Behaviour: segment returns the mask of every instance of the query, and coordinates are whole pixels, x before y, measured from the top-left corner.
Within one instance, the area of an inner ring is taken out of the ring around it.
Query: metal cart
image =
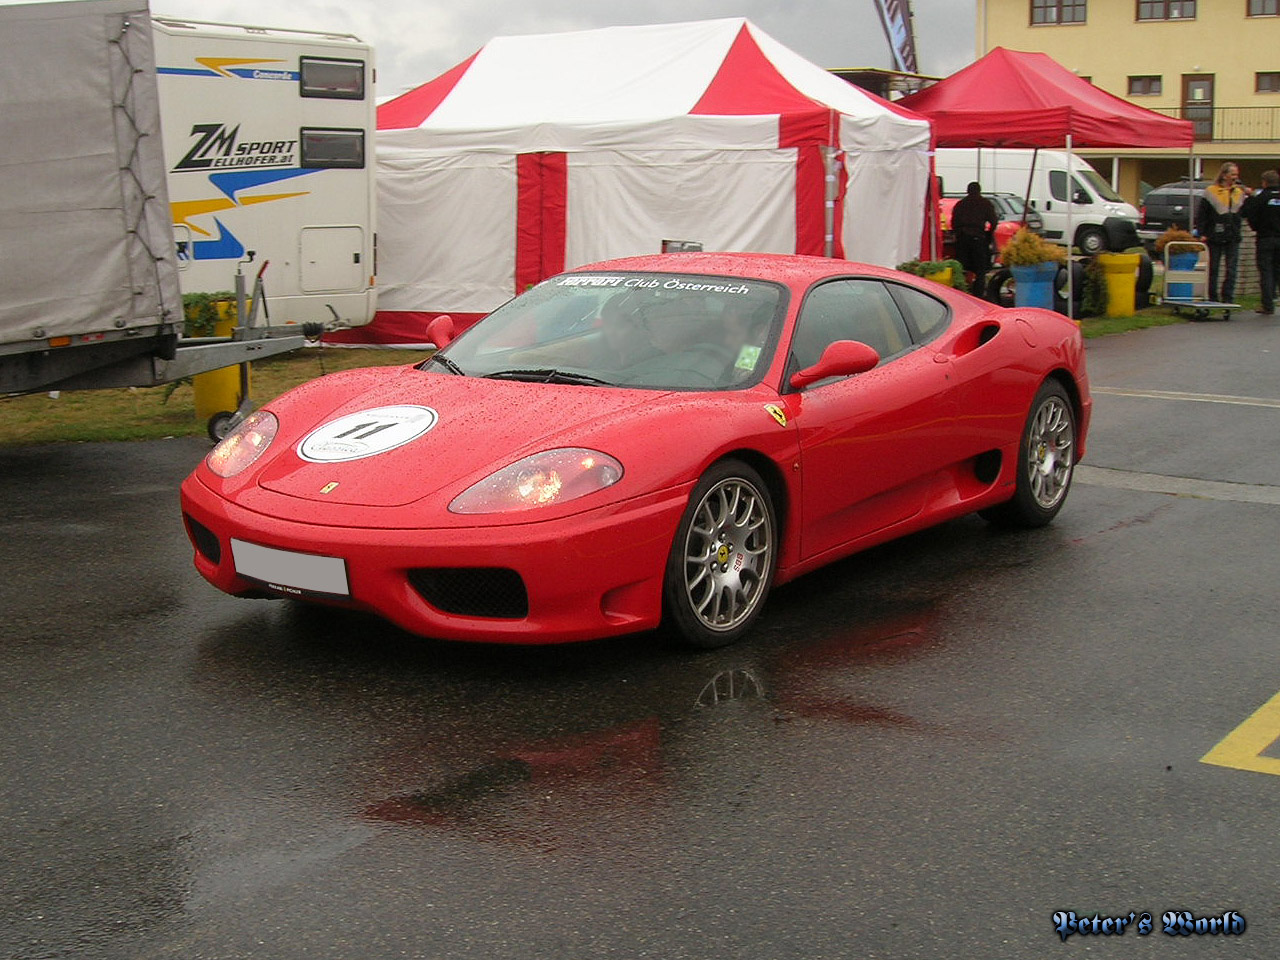
[[[1162,302],[1171,306],[1176,314],[1181,315],[1184,310],[1190,311],[1193,318],[1199,320],[1210,319],[1212,311],[1222,310],[1222,320],[1229,320],[1232,311],[1241,309],[1240,304],[1219,302],[1209,299],[1208,272],[1208,249],[1205,243],[1195,241],[1172,241],[1166,245],[1163,252],[1164,262],[1164,284]]]

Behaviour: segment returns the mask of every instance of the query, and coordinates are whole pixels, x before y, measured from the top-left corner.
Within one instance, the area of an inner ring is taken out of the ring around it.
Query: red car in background
[[[994,237],[995,247],[993,259],[997,259],[1000,252],[1025,221],[1026,226],[1035,233],[1043,235],[1043,221],[1039,213],[1026,207],[1022,197],[1009,193],[986,193],[985,197],[991,201],[999,218]],[[954,234],[951,228],[951,214],[955,205],[965,194],[944,194],[939,200],[939,218],[943,238],[944,258],[954,258]]]
[[[373,611],[412,631],[441,638],[517,643],[569,641],[650,629],[665,621],[690,644],[718,647],[750,629],[771,587],[861,549],[975,510],[998,523],[1038,527],[1061,509],[1083,448],[1092,407],[1078,326],[1049,310],[1005,309],[911,275],[846,261],[778,255],[678,254],[603,262],[551,278],[503,306],[421,364],[334,373],[284,394],[244,420],[182,484],[182,509],[200,574],[231,595],[288,597]]]

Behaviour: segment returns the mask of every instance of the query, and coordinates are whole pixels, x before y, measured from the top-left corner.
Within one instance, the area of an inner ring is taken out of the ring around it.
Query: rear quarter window
[[[915,288],[896,283],[886,283],[905,319],[915,342],[922,343],[942,333],[950,323],[950,309],[946,303]]]

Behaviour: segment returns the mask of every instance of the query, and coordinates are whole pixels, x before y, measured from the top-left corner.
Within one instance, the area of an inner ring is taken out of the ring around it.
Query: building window
[[[1038,24],[1082,23],[1086,22],[1086,0],[1031,0],[1031,24]]]
[[[1152,76],[1128,76],[1128,96],[1157,96],[1162,94],[1162,76],[1156,75]]]
[[[1280,72],[1257,72],[1255,75],[1255,91],[1259,93],[1280,93]]]
[[[1277,16],[1280,12],[1280,2],[1277,0],[1248,0],[1247,12],[1247,16],[1251,17],[1262,16]]]
[[[1138,0],[1137,7],[1137,20],[1165,20],[1196,19],[1196,0]]]

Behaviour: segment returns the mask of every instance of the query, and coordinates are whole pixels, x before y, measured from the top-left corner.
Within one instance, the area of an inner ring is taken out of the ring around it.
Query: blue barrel
[[[1052,310],[1054,305],[1055,281],[1059,267],[1057,262],[1050,262],[1024,266],[1014,266],[1010,268],[1015,284],[1015,306],[1034,307]]]
[[[1167,269],[1179,271],[1190,271],[1196,267],[1199,257],[1199,252],[1192,251],[1172,254],[1167,260]],[[1194,295],[1194,284],[1187,282],[1166,283],[1166,296],[1170,298],[1192,299]]]

